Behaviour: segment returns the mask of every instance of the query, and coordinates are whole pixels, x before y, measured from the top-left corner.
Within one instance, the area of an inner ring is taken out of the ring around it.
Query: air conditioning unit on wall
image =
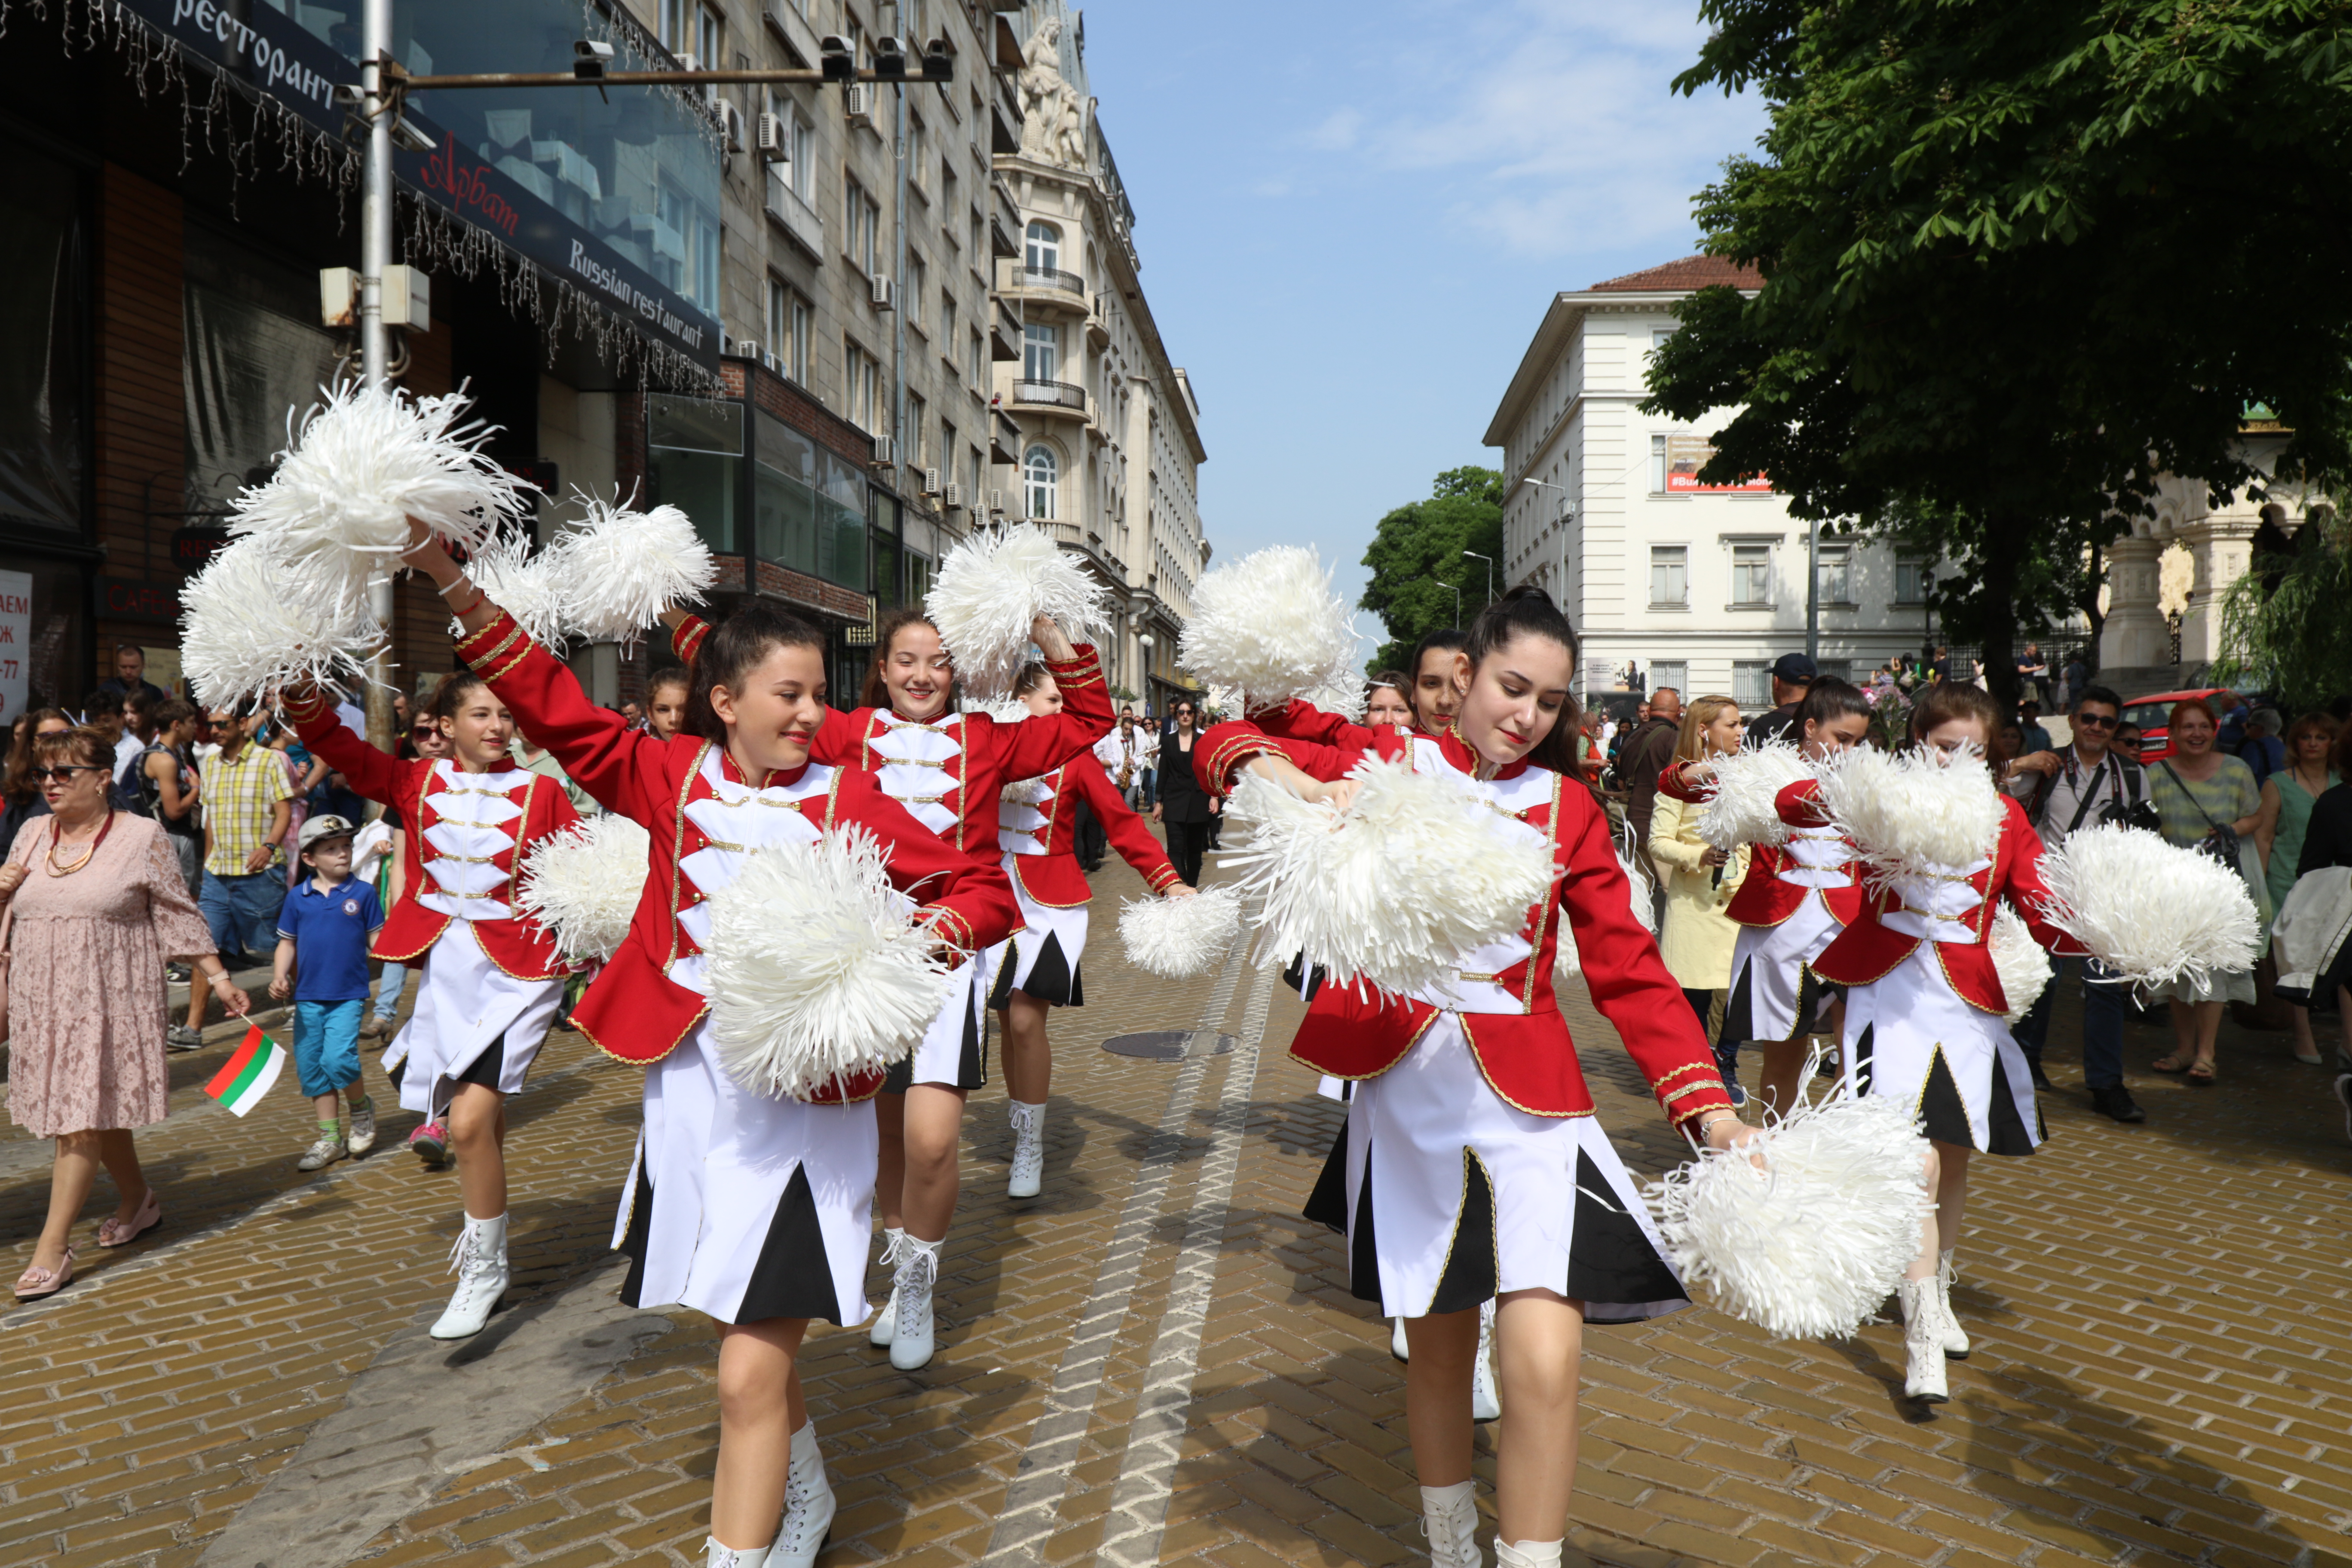
[[[790,151],[785,142],[784,122],[779,115],[763,111],[757,116],[754,128],[756,151],[763,160],[774,161],[785,158]]]
[[[893,437],[887,435],[877,435],[873,437],[873,465],[878,467],[887,467],[895,463],[895,443]]]
[[[854,83],[842,89],[845,118],[850,124],[873,129],[874,86],[869,83]]]
[[[925,468],[923,471],[922,493],[927,496],[936,496],[941,493],[941,480],[940,470],[936,468]]]
[[[726,147],[730,153],[741,153],[745,147],[745,132],[744,117],[732,100],[719,100],[718,105],[724,125]]]
[[[894,280],[887,276],[875,275],[868,278],[871,288],[871,300],[874,306],[880,310],[887,310],[895,309]]]
[[[941,497],[943,506],[950,510],[961,510],[964,505],[963,487],[959,482],[950,481],[942,487]]]

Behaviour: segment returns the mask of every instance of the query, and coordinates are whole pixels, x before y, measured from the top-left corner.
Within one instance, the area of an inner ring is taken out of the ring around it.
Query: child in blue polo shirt
[[[367,955],[370,939],[385,920],[375,888],[351,876],[353,825],[341,816],[326,815],[304,822],[298,838],[301,861],[311,874],[289,893],[280,910],[270,994],[283,1001],[290,993],[296,1001],[293,1054],[303,1093],[314,1100],[320,1133],[298,1163],[300,1171],[315,1171],[346,1155],[364,1155],[375,1142],[374,1109],[364,1089],[357,1041],[370,987]],[[349,1128],[339,1119],[338,1093],[350,1095]]]

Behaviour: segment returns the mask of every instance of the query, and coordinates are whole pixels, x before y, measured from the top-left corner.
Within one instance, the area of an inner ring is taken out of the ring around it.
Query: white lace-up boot
[[[883,1266],[893,1270],[893,1288],[884,1305],[875,1315],[869,1328],[869,1343],[877,1348],[889,1346],[894,1339],[899,1302],[896,1283],[896,1270],[905,1256],[906,1239],[903,1229],[886,1227],[883,1232],[884,1247],[880,1261]]]
[[[1410,1348],[1404,1318],[1401,1316],[1392,1320],[1391,1343],[1391,1347],[1393,1357],[1400,1362],[1409,1362]]]
[[[1937,1301],[1937,1282],[1932,1279],[1901,1280],[1898,1289],[1904,1321],[1906,1354],[1906,1396],[1923,1403],[1940,1404],[1948,1400],[1943,1335],[1943,1315]]]
[[[1561,1561],[1563,1542],[1559,1541],[1506,1543],[1497,1540],[1497,1568],[1558,1568]]]
[[[1941,1251],[1937,1280],[1938,1307],[1942,1319],[1942,1342],[1945,1353],[1950,1359],[1967,1359],[1971,1351],[1971,1342],[1958,1321],[1951,1301],[1951,1292],[1956,1280],[1953,1249]]]
[[[1472,1394],[1472,1415],[1475,1422],[1490,1422],[1498,1419],[1501,1413],[1494,1362],[1494,1345],[1496,1317],[1496,1302],[1490,1299],[1481,1306],[1478,1348],[1475,1363]]]
[[[1429,1544],[1432,1568],[1485,1568],[1483,1556],[1475,1540],[1478,1519],[1472,1480],[1449,1486],[1420,1489],[1423,1510],[1422,1530]]]
[[[837,1509],[811,1420],[793,1435],[784,1510],[767,1568],[814,1568]]]
[[[713,1537],[706,1537],[705,1548],[706,1555],[705,1568],[767,1568],[772,1548],[731,1548],[722,1545]]]
[[[893,1368],[903,1371],[919,1369],[932,1360],[935,1345],[934,1291],[943,1241],[925,1241],[908,1234],[906,1253],[898,1266],[894,1297],[897,1311],[889,1358]]]
[[[1039,1195],[1045,1156],[1042,1137],[1046,1104],[1014,1101],[1009,1102],[1009,1119],[1015,1141],[1008,1180],[1007,1195],[1013,1198],[1028,1198]]]
[[[456,1340],[472,1336],[482,1329],[510,1280],[506,1249],[508,1216],[503,1214],[485,1220],[468,1216],[451,1253],[451,1269],[458,1274],[458,1282],[446,1310],[427,1331],[436,1340]]]

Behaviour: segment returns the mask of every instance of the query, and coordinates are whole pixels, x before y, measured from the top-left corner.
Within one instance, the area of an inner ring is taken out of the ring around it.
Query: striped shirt
[[[291,798],[295,792],[280,753],[248,742],[233,762],[219,751],[203,760],[199,771],[201,792],[212,844],[204,867],[206,873],[221,877],[247,875],[250,851],[263,844],[272,826],[276,803]],[[283,866],[282,850],[273,851],[270,865]]]

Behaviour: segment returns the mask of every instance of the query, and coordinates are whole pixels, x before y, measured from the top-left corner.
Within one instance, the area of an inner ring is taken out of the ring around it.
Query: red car
[[[2123,705],[2121,722],[2140,725],[2144,737],[2139,757],[2144,763],[2152,763],[2173,755],[2168,735],[2170,710],[2177,702],[2200,698],[2211,702],[2217,693],[2229,689],[2211,688],[2155,694],[2130,699]],[[2214,704],[2218,714],[2221,706]]]

